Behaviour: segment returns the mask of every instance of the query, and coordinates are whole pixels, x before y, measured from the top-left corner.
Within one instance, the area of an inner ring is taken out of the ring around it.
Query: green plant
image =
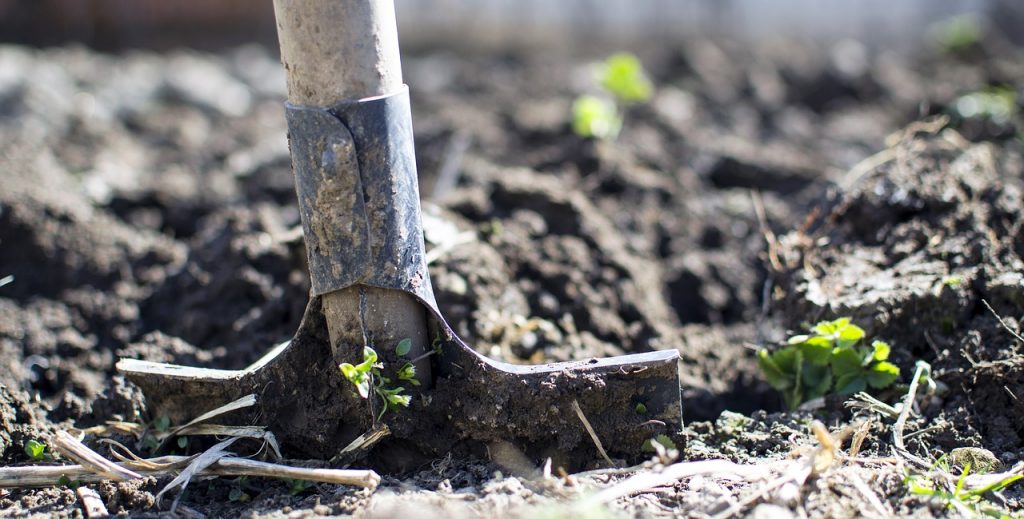
[[[932,40],[941,52],[948,54],[954,54],[962,52],[978,44],[986,33],[986,27],[980,18],[970,14],[965,14],[951,17],[932,26],[929,32]]]
[[[58,478],[57,483],[59,485],[68,488],[72,490],[77,490],[81,485],[81,481],[78,479],[72,480],[66,475],[62,475]]]
[[[300,494],[313,486],[313,482],[307,480],[295,479],[287,479],[289,486],[289,493],[294,496]]]
[[[590,95],[582,95],[573,102],[573,118],[572,125],[574,133],[582,137],[593,137],[610,140],[615,138],[621,129],[622,119],[617,106],[610,100]]]
[[[26,441],[24,446],[24,450],[31,460],[36,461],[43,461],[49,459],[50,455],[46,453],[46,444],[33,439]]]
[[[642,452],[656,452],[655,442],[666,449],[677,449],[675,442],[668,436],[664,434],[658,434],[656,437],[646,440],[641,447]]]
[[[616,137],[621,129],[624,108],[630,104],[648,100],[652,94],[653,88],[643,69],[642,64],[636,56],[628,53],[616,53],[609,57],[597,70],[597,82],[601,90],[601,95],[581,95],[574,102],[572,108],[572,130],[579,136],[611,140]]]
[[[369,398],[371,391],[381,399],[381,410],[377,417],[378,421],[388,409],[396,409],[400,406],[407,407],[411,404],[411,395],[404,395],[405,388],[401,386],[390,387],[392,380],[382,374],[384,365],[378,361],[378,354],[372,347],[364,347],[363,361],[359,364],[342,363],[339,368],[344,377],[355,386],[359,396],[365,399]],[[414,385],[419,385],[416,375],[415,366],[410,362],[406,362],[397,370],[396,375],[399,380]],[[411,339],[403,339],[396,346],[396,355],[401,356],[407,355],[411,349]]]
[[[1022,474],[1012,474],[977,488],[969,489],[966,485],[971,468],[970,463],[966,464],[953,484],[948,483],[950,478],[936,476],[949,474],[949,464],[946,456],[941,456],[933,468],[932,475],[915,474],[906,476],[904,480],[909,492],[914,495],[923,496],[941,503],[947,508],[958,512],[967,517],[982,516],[1001,518],[1008,518],[1012,516],[1004,509],[987,502],[987,497],[1006,488],[1010,485],[1024,478]]]
[[[994,86],[960,96],[953,105],[952,110],[954,115],[961,119],[978,118],[998,124],[1004,124],[1010,121],[1017,113],[1017,93],[1015,89],[1005,86]]]
[[[601,87],[611,94],[621,103],[629,103],[645,101],[650,98],[653,88],[643,69],[641,62],[635,55],[628,53],[616,53],[609,57],[600,69],[599,75]]]
[[[868,387],[879,389],[889,386],[899,377],[899,368],[887,361],[891,348],[886,342],[874,340],[869,347],[860,346],[865,336],[865,331],[845,317],[830,321],[820,322],[812,328],[812,334],[789,337],[786,347],[770,352],[765,349],[758,351],[758,360],[769,384],[782,393],[789,408],[794,409],[805,401],[825,395],[830,391],[843,395],[850,395],[864,390]]]

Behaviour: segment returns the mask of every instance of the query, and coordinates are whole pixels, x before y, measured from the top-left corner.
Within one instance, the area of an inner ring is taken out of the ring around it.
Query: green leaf
[[[657,443],[661,445],[666,449],[676,449],[677,447],[673,440],[668,436],[664,434],[658,434],[657,436],[645,441],[641,448],[642,452],[655,452],[654,443]]]
[[[861,340],[865,335],[865,331],[857,325],[851,324],[847,324],[839,329],[837,334],[838,338],[838,346],[841,348],[851,347]]]
[[[407,355],[411,350],[412,346],[412,342],[410,338],[406,338],[399,341],[395,349],[395,352],[399,357]]]
[[[802,352],[796,347],[786,347],[772,353],[772,358],[781,371],[791,377],[795,377],[800,372],[800,365],[803,360]]]
[[[386,396],[388,403],[393,406],[399,406],[408,407],[411,402],[411,395],[406,395],[392,394]]]
[[[615,104],[608,100],[588,95],[578,97],[574,102],[572,109],[573,114],[572,125],[574,133],[582,137],[593,137],[610,140],[617,136],[621,128],[622,122],[621,117]]]
[[[409,382],[416,386],[420,385],[420,383],[416,378],[416,370],[414,365],[410,362],[407,362],[398,370],[397,375],[398,379]]]
[[[652,85],[645,75],[642,64],[635,55],[628,53],[616,53],[608,58],[605,63],[601,75],[601,86],[623,103],[644,101],[650,98],[652,91]]]
[[[360,371],[360,366],[354,366],[348,363],[342,363],[339,368],[345,378],[356,387],[359,394],[364,399],[368,398],[370,386],[370,378],[367,372]]]
[[[188,443],[188,438],[184,436],[181,436],[177,438],[176,442],[179,448],[184,449],[187,447]]]
[[[860,374],[862,370],[862,360],[860,355],[853,349],[837,349],[832,353],[831,363],[834,374],[839,380],[845,375],[854,374]],[[837,379],[837,387],[840,387],[839,382]]]
[[[67,476],[62,474],[58,479],[57,484],[71,489],[76,491],[81,485],[81,481],[77,479],[72,480]]]
[[[787,340],[787,344],[791,345],[795,345],[803,343],[807,341],[811,336],[805,334],[801,335],[796,335],[791,337]]]
[[[799,346],[805,360],[809,363],[815,365],[823,366],[828,364],[832,353],[832,343],[828,338],[817,336],[810,338]]]
[[[867,382],[872,388],[880,389],[889,386],[899,377],[900,371],[896,365],[886,361],[875,363],[866,374]]]
[[[45,444],[34,439],[30,439],[25,443],[24,448],[25,453],[34,461],[40,461],[45,459],[46,453],[45,455],[46,446]]]
[[[804,400],[808,400],[822,396],[831,388],[832,382],[832,376],[831,372],[827,366],[821,366],[809,365],[804,367],[802,378],[805,389]]]
[[[648,409],[647,408],[645,404],[641,402],[638,402],[635,407],[635,412],[638,414],[642,414],[646,413]]]
[[[169,429],[170,425],[170,418],[165,415],[159,417],[153,422],[153,426],[156,431],[161,432],[165,432]]]
[[[859,372],[854,373],[850,373],[840,376],[836,380],[836,393],[842,395],[850,395],[866,390],[866,384],[865,377]]]
[[[758,360],[761,368],[769,385],[776,389],[781,391],[793,386],[793,377],[783,372],[771,355],[767,350],[758,350]]]
[[[369,373],[378,359],[378,355],[373,348],[366,346],[364,349],[363,362],[356,366],[357,370],[363,373]]]
[[[876,340],[872,342],[873,353],[872,351],[872,359],[878,361],[882,361],[886,360],[890,356],[891,348],[889,344],[880,340]]]

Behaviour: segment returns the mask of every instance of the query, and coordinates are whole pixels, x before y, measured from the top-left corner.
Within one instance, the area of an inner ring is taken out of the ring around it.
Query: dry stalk
[[[595,445],[601,456],[610,466],[614,466],[614,464],[607,454],[600,440],[592,426],[580,407],[577,400],[575,398],[571,404],[573,408]]]
[[[141,478],[142,476],[133,471],[117,465],[101,456],[65,431],[58,431],[54,440],[55,447],[62,456],[79,463],[94,473],[110,480],[122,481]]]
[[[223,457],[196,474],[200,476],[255,476],[292,479],[353,486],[374,489],[379,485],[381,478],[377,473],[371,470],[329,469],[297,467],[233,457]],[[108,481],[112,478],[100,475],[81,465],[0,467],[0,488],[19,488],[50,487],[59,485],[62,476],[86,484]],[[138,471],[142,476],[165,477],[174,474],[194,458],[184,456],[164,456],[135,462],[123,462],[114,464],[122,469]]]
[[[100,519],[109,517],[109,513],[103,501],[96,491],[86,486],[81,486],[75,491],[80,503],[84,514],[87,519]]]
[[[914,376],[903,402],[899,415],[893,427],[893,440],[896,453],[911,462],[925,469],[930,469],[930,464],[925,460],[917,456],[912,454],[906,449],[904,441],[904,429],[914,403],[918,388],[921,376],[930,373],[930,365],[923,361],[918,361]]]

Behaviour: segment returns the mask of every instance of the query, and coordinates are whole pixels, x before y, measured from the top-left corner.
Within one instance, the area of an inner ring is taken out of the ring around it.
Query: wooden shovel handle
[[[371,97],[393,93],[401,87],[402,79],[396,21],[393,0],[273,0],[282,61],[287,73],[288,99],[292,104],[311,106],[331,106],[341,101]]]

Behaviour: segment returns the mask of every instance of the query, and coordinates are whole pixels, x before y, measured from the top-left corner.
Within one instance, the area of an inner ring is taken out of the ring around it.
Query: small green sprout
[[[986,501],[988,495],[999,492],[1022,479],[1024,475],[1014,474],[992,482],[982,487],[971,489],[966,488],[966,484],[971,468],[969,463],[964,466],[952,489],[942,478],[925,475],[908,475],[904,480],[910,493],[940,502],[948,509],[956,511],[965,516],[984,516],[1000,518],[1010,518],[1011,514],[1004,509]],[[949,467],[947,459],[944,455],[936,463],[933,472],[948,473]]]
[[[963,52],[978,44],[985,35],[986,27],[983,21],[977,16],[970,14],[965,14],[951,17],[932,26],[929,31],[932,40],[941,52],[948,54],[954,54]]]
[[[176,441],[178,447],[182,449],[186,449],[188,445],[189,442],[188,437],[184,436],[179,436]]]
[[[668,436],[664,434],[658,434],[657,436],[645,441],[641,449],[644,452],[655,452],[656,450],[654,444],[656,443],[668,450],[677,448],[673,440]]]
[[[410,362],[406,362],[397,372],[397,376],[399,380],[413,384],[415,386],[419,386],[420,382],[416,378],[416,370],[414,365]]]
[[[411,395],[404,395],[405,388],[400,386],[390,387],[392,380],[382,375],[383,364],[378,362],[379,356],[372,347],[364,347],[363,363],[358,364],[342,363],[339,368],[344,377],[355,386],[360,397],[368,400],[371,391],[381,399],[382,407],[376,419],[381,419],[387,410],[399,407],[408,407],[411,402]],[[402,381],[417,385],[415,366],[411,362],[407,362],[397,371],[397,377]],[[402,339],[396,346],[396,352],[401,356],[409,353],[411,349],[411,339]]]
[[[375,367],[378,357],[376,351],[369,347],[364,347],[363,362],[357,365],[353,365],[348,363],[342,363],[339,367],[342,373],[348,381],[355,385],[359,395],[365,399],[369,397],[372,379],[376,372],[379,373],[379,369]]]
[[[406,338],[401,340],[400,340],[395,349],[396,355],[400,356],[404,356],[408,355],[411,350],[412,346],[412,342],[410,338]]]
[[[646,405],[642,402],[638,402],[635,407],[635,412],[638,414],[645,414],[648,410]]]
[[[651,96],[653,88],[643,69],[641,62],[635,55],[628,53],[616,53],[609,57],[603,65],[599,74],[601,86],[618,100],[623,103],[639,102],[648,100]]]
[[[313,482],[307,480],[297,479],[287,479],[289,486],[289,493],[294,496],[300,494],[313,486]]]
[[[868,387],[879,389],[889,386],[899,377],[899,367],[887,361],[891,348],[886,342],[874,340],[869,348],[859,346],[865,335],[864,330],[844,318],[819,323],[812,328],[813,334],[792,336],[786,346],[773,352],[763,349],[757,352],[759,363],[769,385],[782,392],[788,407],[794,409],[804,402],[824,395],[831,391],[841,395],[850,395],[864,390]]]
[[[954,288],[960,286],[963,282],[962,278],[958,276],[947,276],[942,279],[942,284],[949,287]]]
[[[576,99],[573,105],[573,132],[582,137],[593,137],[610,140],[615,138],[621,129],[622,121],[618,108],[612,101],[590,95],[583,95]]]
[[[44,461],[50,457],[46,452],[47,445],[34,439],[31,439],[26,442],[24,446],[24,450],[31,460],[36,461]]]
[[[250,500],[250,496],[242,489],[238,487],[233,487],[230,491],[228,496],[230,501],[235,502],[244,503]]]
[[[1013,118],[1017,111],[1017,94],[1014,88],[1003,86],[996,86],[963,95],[956,100],[952,109],[955,115],[961,119],[977,118],[999,124],[1005,124]]]
[[[170,418],[165,415],[159,417],[153,421],[152,425],[155,430],[162,433],[167,432],[170,426]]]
[[[634,103],[646,101],[652,96],[653,86],[643,70],[641,62],[635,55],[628,53],[616,53],[609,57],[597,70],[597,82],[601,90],[601,95],[581,95],[574,102],[572,108],[572,130],[581,137],[611,140],[617,137],[622,127],[623,113],[626,106]]]
[[[59,485],[68,488],[72,490],[77,490],[81,485],[81,481],[77,479],[72,480],[66,475],[62,475],[58,478],[57,483]]]

